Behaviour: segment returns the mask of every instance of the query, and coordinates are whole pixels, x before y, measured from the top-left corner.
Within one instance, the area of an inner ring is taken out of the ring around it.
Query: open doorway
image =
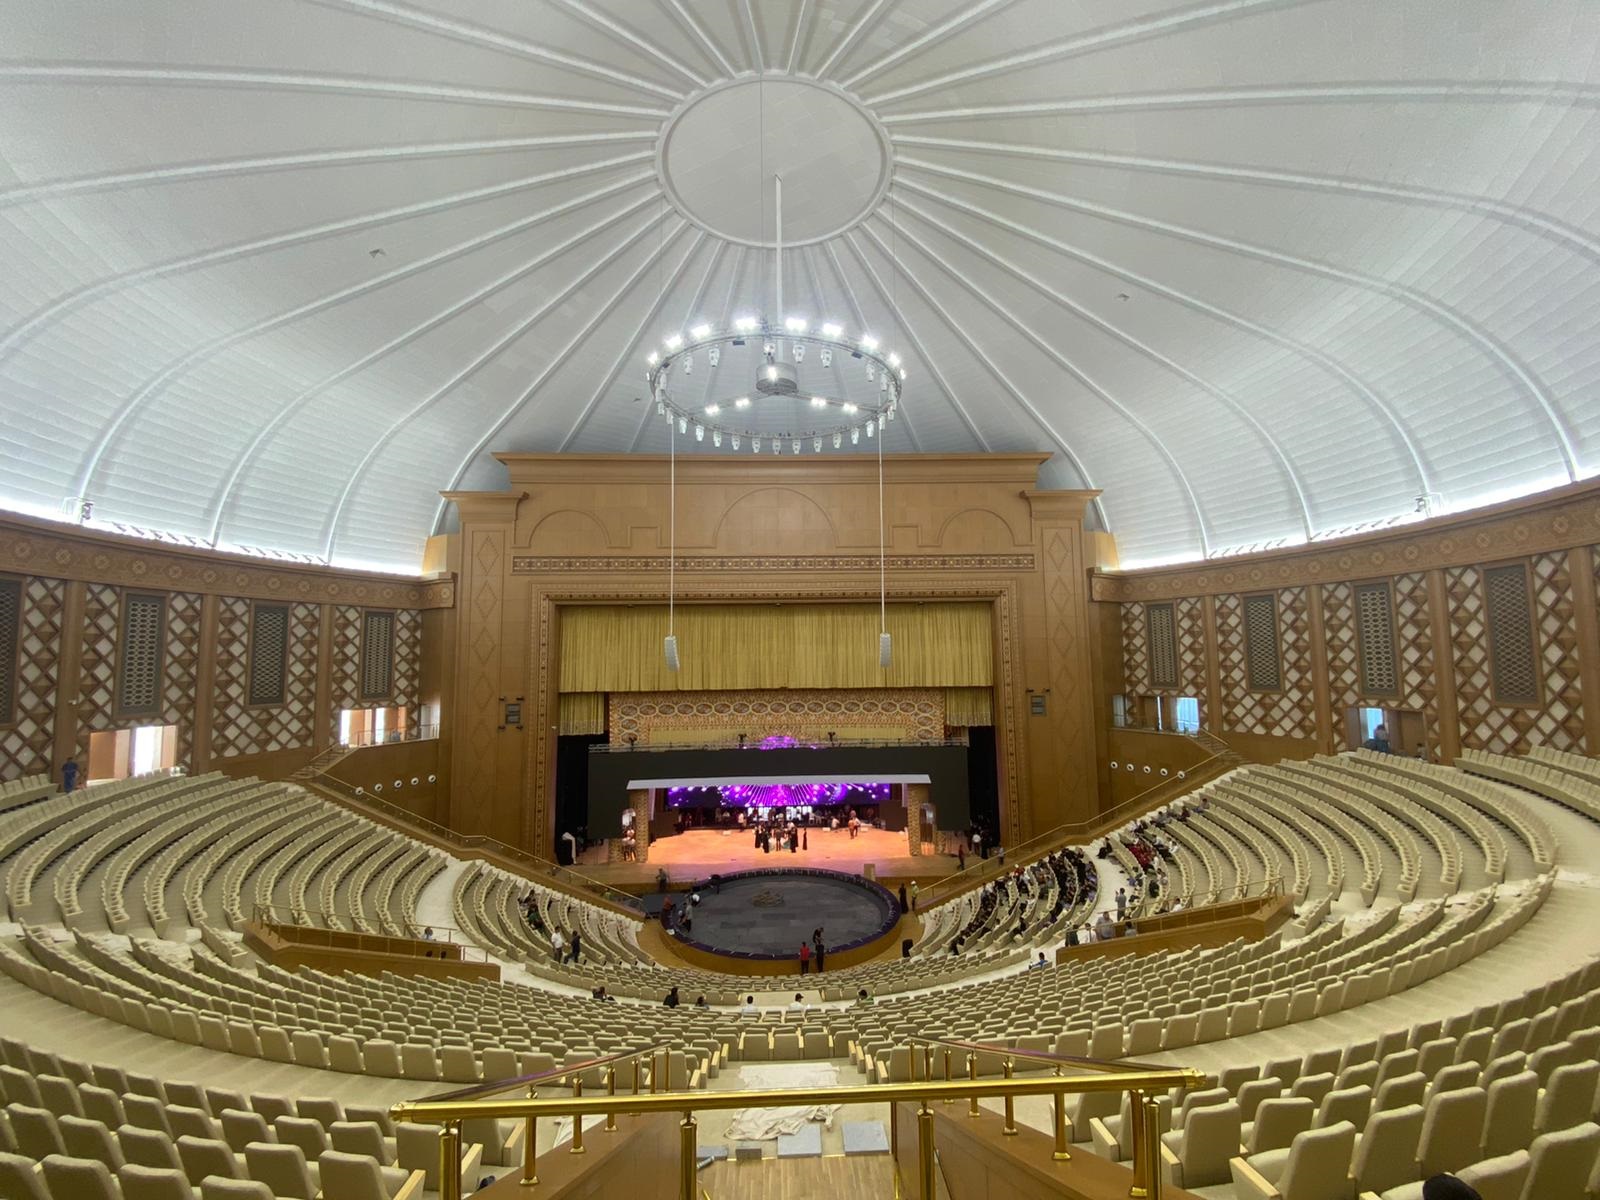
[[[1426,724],[1423,713],[1413,710],[1371,706],[1355,706],[1346,710],[1347,748],[1354,749],[1368,746],[1376,740],[1380,729],[1391,753],[1412,756],[1426,760],[1432,757],[1427,745]]]
[[[175,766],[178,744],[178,733],[176,725],[153,725],[91,733],[89,743],[88,783],[93,784],[130,778]]]
[[[340,744],[352,747],[362,747],[404,740],[407,727],[407,707],[390,707],[341,710],[339,719]]]

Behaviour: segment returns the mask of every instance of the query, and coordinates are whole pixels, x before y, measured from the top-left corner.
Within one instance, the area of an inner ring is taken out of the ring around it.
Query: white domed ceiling
[[[0,506],[58,516],[75,496],[93,500],[95,521],[212,542],[415,571],[423,538],[448,519],[438,491],[500,485],[492,450],[664,451],[668,429],[645,400],[645,356],[665,338],[742,315],[829,321],[901,353],[909,376],[887,451],[1049,450],[1046,485],[1103,488],[1098,518],[1117,535],[1125,563],[1175,560],[1318,536],[1411,512],[1425,494],[1438,511],[1583,477],[1600,456],[1600,7],[1591,0],[74,0],[0,0]],[[772,176],[783,179],[783,310],[778,309]]]

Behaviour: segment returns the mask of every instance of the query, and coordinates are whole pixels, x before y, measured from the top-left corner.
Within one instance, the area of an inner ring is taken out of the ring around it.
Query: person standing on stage
[[[824,970],[825,952],[825,944],[823,936],[823,930],[820,926],[813,934],[813,946],[816,969],[819,974]]]
[[[920,890],[918,880],[912,879],[910,887],[911,911],[915,912]]]
[[[898,894],[899,905],[902,913],[907,913],[910,911],[908,903],[906,885],[903,883],[899,885]]]
[[[800,946],[799,955],[799,974],[804,975],[809,974],[809,967],[812,950],[811,943],[803,941]]]

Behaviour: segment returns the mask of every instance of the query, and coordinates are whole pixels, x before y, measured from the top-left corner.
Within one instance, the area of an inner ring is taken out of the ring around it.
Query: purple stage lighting
[[[892,785],[887,783],[781,783],[777,784],[735,784],[701,787],[677,787],[667,789],[668,807],[681,807],[711,800],[729,807],[744,808],[818,807],[833,804],[882,804],[892,799]]]

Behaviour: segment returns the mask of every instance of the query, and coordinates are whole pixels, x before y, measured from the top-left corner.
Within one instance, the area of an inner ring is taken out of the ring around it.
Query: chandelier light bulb
[[[781,454],[781,442],[779,438],[775,437],[772,440],[772,452],[776,455]]]
[[[755,318],[747,316],[742,316],[735,319],[733,323],[736,330],[743,332],[750,332],[757,328],[758,323]]]
[[[868,382],[872,382],[876,377],[876,372],[874,366],[869,362],[866,366],[865,370],[866,374],[866,378]]]
[[[770,340],[763,343],[763,354],[770,360],[776,353],[776,344]]]
[[[681,360],[681,369],[684,375],[689,375],[693,374],[694,360],[693,352],[684,354]]]
[[[844,402],[842,405],[842,411],[847,414],[855,414],[858,410],[858,406],[850,402]]]
[[[863,334],[859,343],[862,348],[868,351],[875,351],[879,345],[879,340],[875,337],[869,334]]]
[[[899,372],[899,376],[902,381],[906,380],[907,374],[906,370],[903,367]]]
[[[759,454],[761,449],[761,439],[758,435],[752,438],[752,448],[753,452]]]
[[[803,361],[805,353],[805,344],[796,342],[792,346],[792,353],[793,361],[797,364]]]
[[[704,411],[707,416],[716,416],[720,411],[720,406],[714,403],[705,406]]]
[[[801,439],[797,438],[792,440],[792,450],[793,454],[798,455],[801,451]]]
[[[830,322],[822,323],[821,331],[824,336],[832,338],[837,338],[841,336],[842,332],[842,326],[835,322]]]
[[[865,428],[867,436],[870,440],[874,435],[875,425],[874,421],[870,420],[866,424]]]
[[[659,361],[659,355],[653,351],[647,355],[647,363],[653,366]]]
[[[656,411],[658,416],[665,414],[665,408],[663,399],[658,396],[656,400]]]
[[[879,384],[880,393],[887,393],[889,386],[889,377],[887,373],[884,373],[881,378]]]
[[[812,408],[822,408],[826,407],[828,402],[825,398],[814,396],[810,401]]]
[[[750,397],[739,397],[734,402],[736,409],[747,409],[751,403]]]
[[[690,336],[697,340],[701,340],[708,336],[712,331],[712,326],[707,323],[701,323],[694,326],[690,329]]]
[[[766,369],[766,376],[769,381],[775,381],[778,377],[778,368],[770,364]]]
[[[675,351],[682,346],[684,340],[682,336],[678,334],[674,334],[665,338],[663,341],[664,346],[670,351]]]
[[[901,361],[899,357],[896,353],[892,352],[887,355],[887,360],[891,367],[899,368]]]
[[[793,333],[804,333],[808,327],[808,323],[805,318],[790,316],[785,321],[785,326],[787,330]]]

